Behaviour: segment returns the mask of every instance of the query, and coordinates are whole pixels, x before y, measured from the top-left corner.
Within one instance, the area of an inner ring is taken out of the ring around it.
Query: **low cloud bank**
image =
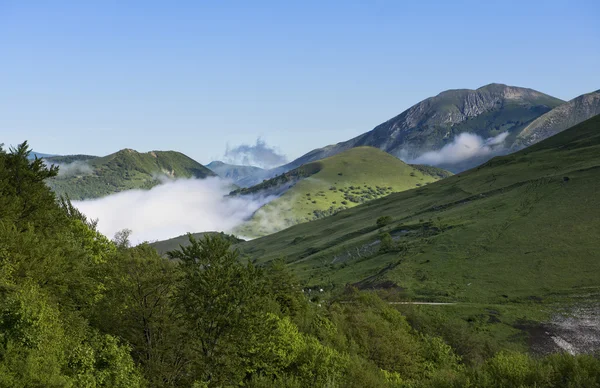
[[[509,132],[504,132],[496,136],[486,139],[471,133],[461,133],[450,143],[446,145],[439,150],[426,152],[416,158],[408,161],[413,164],[424,164],[437,166],[456,165],[472,160],[476,160],[484,158],[490,158],[505,152],[504,142]]]
[[[219,231],[229,232],[249,218],[257,210],[274,197],[224,197],[230,192],[230,182],[217,178],[185,179],[172,180],[148,190],[131,190],[92,200],[76,201],[72,203],[90,219],[98,219],[98,230],[111,239],[119,231],[127,228],[132,230],[131,241],[135,243],[168,239],[190,232]]]
[[[65,177],[81,175],[87,175],[93,172],[92,168],[84,161],[77,161],[70,163],[51,163],[45,162],[46,165],[54,165],[59,167],[58,177]]]
[[[227,146],[224,157],[224,160],[228,163],[255,166],[268,169],[282,165],[287,163],[287,157],[280,152],[277,148],[269,146],[262,138],[257,138],[255,145],[243,144],[231,148]]]

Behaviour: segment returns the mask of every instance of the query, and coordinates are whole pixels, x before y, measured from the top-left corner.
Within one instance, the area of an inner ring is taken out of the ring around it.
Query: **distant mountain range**
[[[332,215],[340,211],[390,194],[422,186],[452,175],[447,171],[434,167],[409,165],[385,152],[373,147],[356,147],[327,158],[306,164],[252,187],[235,190],[231,195],[259,196],[263,197],[274,196],[278,197],[257,211],[250,220],[234,232],[242,236],[253,237],[270,234],[298,223],[310,221]]]
[[[44,158],[57,156],[58,155],[44,153],[40,153],[35,151],[31,151],[28,157],[28,159],[32,160],[36,158]]]
[[[395,117],[379,125],[372,130],[347,141],[314,150],[289,163],[284,169],[296,167],[307,162],[333,155],[350,148],[367,145],[381,149],[395,156],[411,160],[425,152],[439,149],[453,140],[457,135],[467,132],[487,138],[507,132],[514,138],[519,131],[541,115],[564,103],[564,101],[531,89],[510,86],[499,84],[491,84],[475,90],[465,89],[449,90],[422,101]]]
[[[222,178],[232,180],[234,183],[239,184],[239,182],[243,182],[249,178],[262,176],[265,174],[265,170],[261,168],[253,166],[237,165],[228,164],[221,161],[214,161],[206,165],[206,167]]]
[[[175,151],[154,151],[146,153],[140,153],[131,149],[125,149],[103,157],[84,155],[73,155],[45,158],[48,164],[59,164],[59,176],[48,180],[48,184],[58,196],[65,194],[75,200],[96,198],[131,189],[149,189],[161,183],[160,177],[175,178],[204,178],[217,175],[209,169],[183,154]]]
[[[413,163],[427,163],[455,172],[462,171],[479,165],[494,156],[509,153],[533,144],[600,113],[600,91],[585,94],[567,102],[531,89],[497,84],[490,84],[475,90],[465,89],[449,90],[422,101],[370,131],[346,141],[313,150],[286,165],[267,170],[251,166],[232,165],[218,161],[211,162],[206,167],[177,152],[156,152],[143,154],[130,150],[123,150],[103,158],[87,155],[50,156],[40,153],[31,153],[63,166],[61,176],[48,182],[56,192],[70,194],[73,199],[93,198],[132,188],[149,188],[159,183],[155,176],[162,174],[173,177],[203,177],[216,175],[231,180],[239,187],[249,188],[311,162],[332,156],[356,147],[371,146]],[[481,144],[459,144],[449,152],[460,151],[460,147],[489,147],[487,141],[494,139],[494,150],[464,159],[432,162],[421,160],[423,155],[441,150],[454,144],[459,135],[472,134],[483,140]],[[83,165],[64,166],[75,162]]]

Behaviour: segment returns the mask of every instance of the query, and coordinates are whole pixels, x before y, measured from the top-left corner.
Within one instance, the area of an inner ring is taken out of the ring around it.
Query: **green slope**
[[[495,158],[480,167],[423,187],[391,195],[310,223],[300,224],[275,234],[240,244],[240,248],[248,258],[264,262],[282,257],[310,287],[339,288],[351,283],[363,288],[392,287],[405,297],[426,300],[492,303],[523,303],[566,295],[597,295],[600,290],[600,156],[600,117],[595,117],[531,147],[511,155]],[[394,243],[387,249],[381,249],[382,230],[390,233]],[[393,221],[381,230],[375,225],[379,216],[390,216]]]
[[[203,178],[216,175],[214,173],[199,163],[181,153],[173,151],[154,151],[146,153],[142,153],[129,149],[125,149],[103,157],[88,158],[84,156],[65,156],[58,158],[49,158],[48,162],[65,163],[80,163],[73,172],[50,179],[47,183],[59,196],[65,194],[74,200],[96,198],[131,189],[148,189],[160,183],[159,177],[164,176],[175,178]]]
[[[235,233],[245,236],[257,236],[269,234],[295,224],[309,221],[329,216],[337,212],[380,197],[428,184],[448,175],[446,171],[430,167],[409,165],[381,150],[371,147],[357,147],[328,158],[307,164],[250,188],[233,191],[233,195],[281,195],[257,211],[249,222],[239,228]]]

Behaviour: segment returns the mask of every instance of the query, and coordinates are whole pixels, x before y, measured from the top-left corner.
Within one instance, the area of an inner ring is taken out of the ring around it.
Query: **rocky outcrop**
[[[519,133],[512,147],[515,150],[529,146],[556,134],[582,122],[596,115],[600,114],[600,90],[595,92],[582,95],[568,102],[557,107],[536,119]]]

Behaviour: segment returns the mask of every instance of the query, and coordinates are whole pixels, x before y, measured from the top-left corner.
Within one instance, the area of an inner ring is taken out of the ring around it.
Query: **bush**
[[[382,216],[378,218],[376,222],[377,227],[380,228],[390,224],[392,221],[392,217],[390,216]]]
[[[380,240],[381,242],[379,251],[383,253],[391,251],[394,247],[394,243],[392,238],[390,234],[386,232],[382,234]]]

